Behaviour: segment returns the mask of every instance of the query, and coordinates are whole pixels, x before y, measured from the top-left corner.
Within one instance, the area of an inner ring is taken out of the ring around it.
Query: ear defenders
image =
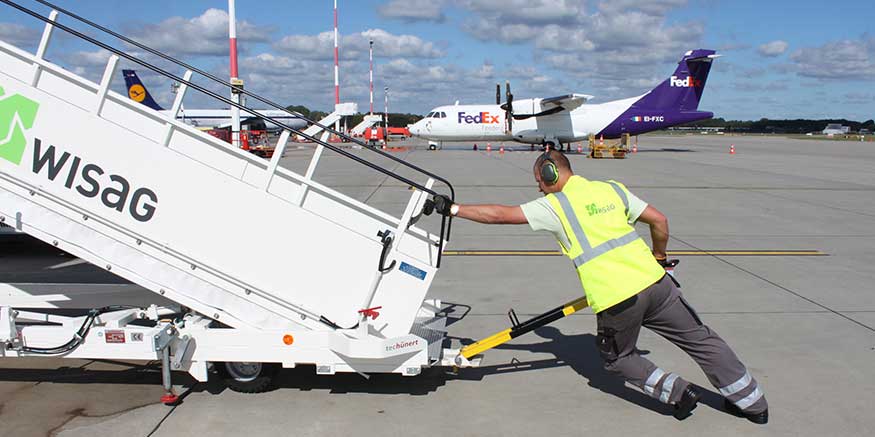
[[[549,156],[549,149],[541,157],[542,162],[539,171],[541,180],[545,185],[550,186],[554,185],[559,181],[560,175],[558,168],[554,160]]]

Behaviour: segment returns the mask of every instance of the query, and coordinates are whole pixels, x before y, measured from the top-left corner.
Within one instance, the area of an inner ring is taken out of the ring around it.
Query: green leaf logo
[[[0,158],[4,159],[17,165],[21,162],[27,142],[23,131],[32,128],[39,107],[39,103],[17,94],[5,97],[5,90],[0,86]]]

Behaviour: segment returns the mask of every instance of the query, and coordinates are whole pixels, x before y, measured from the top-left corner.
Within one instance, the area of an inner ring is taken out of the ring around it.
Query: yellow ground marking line
[[[667,252],[667,256],[827,256],[828,254],[818,250],[677,250]],[[545,250],[446,250],[443,255],[450,256],[559,256],[563,254],[559,251]]]

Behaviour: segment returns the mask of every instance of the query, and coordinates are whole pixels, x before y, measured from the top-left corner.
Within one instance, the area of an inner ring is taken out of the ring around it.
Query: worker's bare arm
[[[661,212],[649,204],[639,217],[638,220],[648,224],[650,228],[652,243],[652,250],[655,257],[663,260],[666,256],[666,249],[669,236],[668,219]]]
[[[492,204],[484,204],[480,205],[459,205],[459,209],[456,216],[481,223],[490,224],[524,224],[528,223],[527,219],[520,206],[511,206]]]

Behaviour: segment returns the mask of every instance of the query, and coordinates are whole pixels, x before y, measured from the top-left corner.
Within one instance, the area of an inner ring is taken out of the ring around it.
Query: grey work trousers
[[[678,402],[689,383],[674,373],[664,371],[640,355],[636,345],[641,327],[647,327],[679,347],[698,363],[711,383],[727,399],[746,413],[754,414],[767,410],[767,403],[762,391],[732,350],[715,332],[701,322],[698,316],[669,277],[665,275],[662,279],[634,296],[597,314],[598,335],[596,340],[606,370],[619,375],[649,395],[665,403],[672,404]]]

